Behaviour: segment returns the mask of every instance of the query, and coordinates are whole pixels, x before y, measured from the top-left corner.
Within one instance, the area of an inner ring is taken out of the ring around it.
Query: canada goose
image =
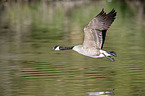
[[[105,39],[106,33],[109,28],[115,19],[117,12],[116,13],[114,9],[112,9],[112,11],[107,14],[106,15],[106,11],[105,13],[103,8],[102,10],[96,17],[92,19],[89,23],[84,29],[84,40],[83,45],[79,45],[70,47],[66,47],[56,46],[51,49],[56,50],[73,50],[83,55],[94,58],[105,57],[111,60],[112,61],[114,61],[114,58],[111,58],[111,56],[115,56],[115,57],[117,56],[115,52],[111,51],[110,52],[103,49],[102,50]]]

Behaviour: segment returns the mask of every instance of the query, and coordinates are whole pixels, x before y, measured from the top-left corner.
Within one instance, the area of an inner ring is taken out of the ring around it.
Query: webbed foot
[[[109,59],[114,62],[115,60],[115,59],[110,57],[110,56],[105,57],[108,59]]]
[[[115,59],[113,58],[110,57],[112,56],[106,56],[103,52],[103,54],[106,58],[112,60],[110,61],[115,61]]]
[[[117,57],[117,54],[113,51],[109,51],[109,52],[112,56]]]

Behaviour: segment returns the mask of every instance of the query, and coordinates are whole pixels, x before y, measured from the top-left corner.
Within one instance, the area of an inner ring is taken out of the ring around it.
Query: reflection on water
[[[88,92],[87,95],[92,96],[116,96],[112,93],[114,92]]]
[[[31,2],[23,2],[20,0],[22,2],[14,2],[10,1],[0,5],[0,76],[0,96],[69,96],[84,96],[94,94],[95,96],[99,95],[112,96],[145,96],[145,63],[144,59],[145,53],[145,46],[144,42],[145,40],[144,15],[143,6],[136,5],[135,3],[128,3],[118,2],[114,0],[113,2],[106,2],[102,0],[96,1],[69,1],[65,2],[61,1],[53,2],[47,2],[47,0],[43,0],[38,2],[32,0]],[[109,51],[114,50],[118,55],[115,62],[111,62],[104,58],[95,59],[83,56],[73,51],[54,51],[50,49],[52,47],[56,45],[69,46],[74,45],[81,44],[83,39],[83,29],[86,24],[103,8],[108,12],[114,7],[118,13],[117,14],[117,18],[108,31],[104,48]],[[100,94],[99,92],[112,92],[110,93]],[[138,8],[134,10],[133,4]],[[141,4],[143,3],[136,3]]]

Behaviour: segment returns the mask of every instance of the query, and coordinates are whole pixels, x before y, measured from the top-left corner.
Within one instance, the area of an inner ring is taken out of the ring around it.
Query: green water
[[[145,23],[144,14],[142,10],[142,6],[135,6],[136,8],[132,7],[121,2],[109,2],[98,0],[100,1],[69,1],[65,2],[61,1],[52,2],[48,2],[44,0],[39,2],[12,2],[4,4],[0,11],[0,96],[87,96],[87,93],[96,92],[111,92],[105,96],[145,96]],[[108,12],[114,8],[117,12],[117,16],[115,21],[112,25],[108,31],[104,48],[109,51],[114,51],[117,53],[118,57],[115,58],[116,62],[112,62],[105,58],[100,58],[96,59],[84,56],[77,53],[73,51],[55,51],[50,49],[56,45],[67,46],[72,46],[82,44],[83,40],[83,29],[93,17],[95,17],[102,9],[103,8]],[[95,94],[95,96],[103,96],[99,95]]]

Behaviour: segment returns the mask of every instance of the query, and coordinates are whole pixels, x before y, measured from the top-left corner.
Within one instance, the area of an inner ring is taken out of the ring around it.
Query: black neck
[[[74,46],[70,47],[59,47],[60,50],[72,50],[72,49]]]

